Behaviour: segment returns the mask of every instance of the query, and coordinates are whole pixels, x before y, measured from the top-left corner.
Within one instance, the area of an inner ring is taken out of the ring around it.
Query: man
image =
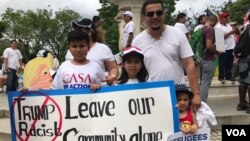
[[[135,30],[135,25],[133,21],[132,22],[133,17],[133,13],[130,11],[126,11],[123,15],[124,16],[123,18],[125,23],[123,35],[123,49],[127,47],[130,47],[134,36]]]
[[[216,67],[215,62],[218,52],[219,53],[216,49],[215,44],[215,32],[214,27],[217,22],[217,17],[214,15],[210,15],[212,16],[209,16],[202,30],[202,32],[204,40],[204,56],[201,63],[200,68],[200,74],[201,78],[200,87],[200,91],[201,99],[202,101],[207,103],[208,93],[209,88],[211,84],[215,71]]]
[[[203,27],[206,22],[207,18],[207,16],[203,14],[199,16],[197,21],[198,23],[198,25],[194,28],[194,32],[201,28],[202,27]]]
[[[177,16],[177,21],[175,25],[174,26],[182,30],[185,34],[188,39],[189,37],[189,32],[186,26],[185,27],[186,20],[187,22],[186,18],[186,14],[184,13],[179,13]]]
[[[198,76],[194,61],[192,57],[193,53],[188,41],[184,33],[180,30],[172,26],[164,25],[165,17],[164,10],[165,10],[163,2],[160,0],[148,0],[144,2],[142,7],[141,12],[143,20],[147,27],[144,31],[137,35],[133,41],[132,45],[138,47],[143,51],[144,57],[144,62],[147,69],[149,73],[149,76],[153,82],[154,81],[174,80],[174,84],[185,84],[184,69],[186,70],[190,86],[195,96],[192,101],[193,109],[196,110],[200,105],[201,99],[200,101],[198,82]]]
[[[236,44],[235,42],[234,35],[235,31],[236,33],[236,29],[233,29],[228,23],[229,13],[227,12],[221,12],[219,16],[219,23],[216,24],[215,28],[217,28],[224,32],[224,42],[225,52],[220,54],[219,57],[219,74],[218,78],[220,82],[224,84],[225,80],[234,81],[236,81],[232,79],[232,74],[231,72],[233,64],[233,50]]]
[[[4,63],[5,67],[4,70],[7,74],[7,91],[16,91],[18,84],[18,76],[16,74],[17,70],[22,66],[22,58],[23,58],[21,53],[20,50],[17,49],[17,42],[14,38],[14,40],[11,40],[11,45],[10,47],[5,49],[3,55],[4,59]]]

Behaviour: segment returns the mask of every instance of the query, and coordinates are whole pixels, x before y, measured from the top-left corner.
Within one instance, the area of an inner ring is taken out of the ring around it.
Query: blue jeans
[[[201,100],[206,103],[207,103],[208,93],[208,91],[215,73],[216,66],[214,61],[206,60],[202,60],[200,67],[200,76],[201,80],[200,85],[200,92]]]
[[[9,68],[9,69],[7,73],[7,89],[6,87],[7,91],[16,91],[18,83],[18,76],[16,74],[16,70],[14,69]]]

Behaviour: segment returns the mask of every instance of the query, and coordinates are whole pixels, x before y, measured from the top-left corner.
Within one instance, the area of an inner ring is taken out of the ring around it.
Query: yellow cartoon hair
[[[30,88],[30,84],[33,78],[36,77],[36,72],[39,66],[43,64],[44,64],[50,68],[50,69],[52,68],[54,64],[53,57],[51,53],[48,53],[47,57],[37,57],[29,61],[25,66],[24,71],[24,75],[23,79],[24,87],[28,89]]]

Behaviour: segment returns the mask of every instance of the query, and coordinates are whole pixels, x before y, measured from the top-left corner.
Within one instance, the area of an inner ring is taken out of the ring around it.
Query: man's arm
[[[194,94],[194,97],[192,101],[192,104],[194,112],[198,109],[201,103],[201,99],[199,93],[200,93],[199,90],[198,79],[198,75],[197,70],[195,66],[195,63],[192,57],[188,57],[183,59],[182,60],[183,64],[187,74],[189,83],[191,89]]]
[[[130,32],[128,38],[126,47],[132,46],[131,45],[133,38],[133,34],[134,33]]]
[[[8,71],[8,58],[5,58],[4,56],[4,68],[5,66],[4,71]]]

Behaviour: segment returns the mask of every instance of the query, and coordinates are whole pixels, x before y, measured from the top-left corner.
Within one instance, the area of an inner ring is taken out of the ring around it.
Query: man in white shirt
[[[123,35],[123,49],[127,47],[131,46],[132,41],[134,36],[135,30],[135,25],[133,21],[132,22],[133,17],[133,13],[131,11],[127,11],[124,13],[123,14],[124,17],[123,18],[125,23]]]
[[[189,37],[189,32],[186,26],[185,27],[186,19],[186,14],[184,13],[179,13],[177,16],[177,21],[175,25],[173,26],[176,27],[182,30],[185,34],[188,39]]]
[[[17,49],[17,40],[13,39],[15,40],[11,40],[11,46],[5,49],[3,54],[4,60],[4,67],[5,65],[4,72],[8,73],[7,74],[7,91],[16,91],[18,84],[18,76],[16,74],[17,70],[22,66],[22,58],[23,58],[21,53],[20,50]]]
[[[236,81],[232,79],[232,74],[231,72],[233,64],[233,51],[236,44],[235,42],[234,35],[234,34],[236,31],[235,27],[234,30],[231,25],[228,24],[229,13],[227,12],[221,12],[219,16],[219,23],[216,24],[215,28],[220,29],[224,34],[224,42],[225,52],[220,54],[219,57],[219,74],[218,79],[223,83],[226,81],[224,80],[234,81]]]

